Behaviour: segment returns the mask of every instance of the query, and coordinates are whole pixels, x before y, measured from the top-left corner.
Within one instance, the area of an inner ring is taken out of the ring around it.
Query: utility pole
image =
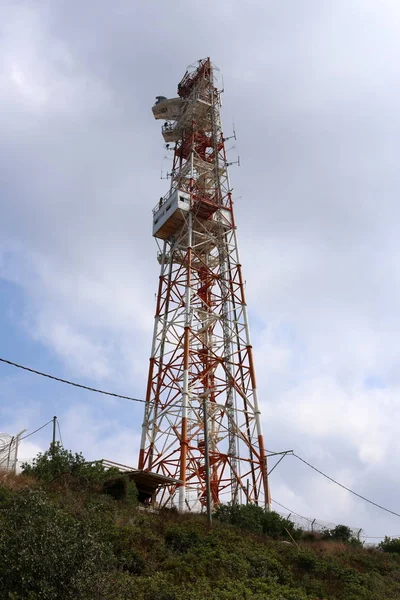
[[[56,440],[56,432],[57,416],[54,416],[53,419],[53,431],[52,446],[54,452]]]

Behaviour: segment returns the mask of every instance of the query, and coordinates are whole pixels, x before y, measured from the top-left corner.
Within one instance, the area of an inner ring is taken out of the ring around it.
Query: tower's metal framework
[[[152,112],[156,119],[163,119],[162,134],[166,143],[175,146],[170,189],[153,210],[153,234],[159,246],[158,260],[161,264],[139,462],[139,469],[161,473],[178,481],[164,489],[158,500],[161,505],[176,504],[182,510],[204,506],[206,497],[206,477],[203,403],[206,407],[209,456],[209,479],[213,506],[223,501],[249,502],[270,506],[266,460],[241,266],[240,262],[224,138],[220,119],[221,93],[215,82],[213,65],[208,57],[188,70],[179,84],[177,98],[158,97]]]

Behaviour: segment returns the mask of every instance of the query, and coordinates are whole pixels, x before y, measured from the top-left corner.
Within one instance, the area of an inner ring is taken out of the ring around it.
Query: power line
[[[24,436],[19,438],[18,441],[21,441],[33,435],[51,423],[52,423],[52,420],[49,421],[32,432]],[[17,437],[13,436],[10,442],[0,448],[0,451],[4,451],[7,447],[9,447],[13,445],[17,442]]]
[[[306,461],[294,453],[292,455],[308,466],[315,471],[322,475],[329,480],[357,497],[362,499],[370,504],[398,517],[400,517],[400,514],[397,513],[376,503],[361,495],[342,484],[337,481],[323,472]]]
[[[52,423],[52,420],[49,421],[37,429],[30,433],[20,438],[20,442],[21,441],[33,435],[51,423]]]
[[[40,371],[21,365],[5,359],[0,357],[0,362],[4,363],[29,372],[38,375],[66,384],[79,388],[98,393],[118,398],[130,400],[131,401],[145,403],[146,401],[142,399],[139,399],[102,390],[60,378]]]
[[[291,514],[293,514],[299,517],[312,523],[313,520],[307,517],[305,517],[286,507],[277,501],[273,499],[272,500],[273,502],[282,508],[286,510]]]
[[[283,505],[277,501],[273,499],[271,501],[287,511],[290,515],[292,514],[305,520],[313,524],[313,520],[319,524],[321,522],[317,520],[319,519],[312,519],[299,514],[287,507]],[[360,537],[364,539],[383,539],[386,537],[396,538],[400,538],[400,535],[382,536],[372,536],[362,535],[361,533]]]
[[[0,362],[4,363],[29,372],[69,385],[82,389],[105,395],[128,400],[136,402],[145,403],[145,400],[118,394],[102,390],[67,380],[16,363],[0,357]],[[293,452],[292,455],[311,468],[332,482],[361,499],[378,508],[396,516],[400,518],[400,514],[374,502],[352,490],[326,474],[303,459]],[[33,432],[21,438],[23,440],[32,435],[53,421],[50,421]],[[285,510],[289,510],[282,505],[281,505]],[[296,515],[302,518],[306,518],[300,515]],[[61,433],[59,430],[60,437],[61,439]]]
[[[359,537],[366,539],[384,539],[385,537],[389,537],[396,538],[400,537],[400,536],[368,536],[362,535]]]

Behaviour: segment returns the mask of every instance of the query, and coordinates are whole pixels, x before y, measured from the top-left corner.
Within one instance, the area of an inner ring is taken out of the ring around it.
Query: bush
[[[285,538],[290,538],[299,539],[302,533],[289,519],[283,517],[274,511],[264,513],[262,523],[263,533],[272,539]]]
[[[265,511],[262,507],[252,504],[242,505],[229,503],[227,504],[218,506],[215,513],[216,518],[221,522],[231,524],[243,529],[254,533],[263,534],[273,539],[293,537],[295,539],[300,537],[301,533],[290,520],[285,518],[273,511]]]
[[[26,463],[22,463],[22,474],[35,477],[40,480],[48,483],[53,481],[63,475],[69,475],[78,476],[84,478],[91,483],[102,483],[108,478],[113,475],[119,475],[118,469],[107,469],[100,463],[87,463],[81,453],[74,453],[61,447],[60,442],[50,445],[50,449],[43,453],[39,453],[37,457],[33,460],[32,464]]]
[[[8,508],[12,503],[14,496],[14,494],[11,489],[7,487],[4,485],[0,485],[0,510],[4,508]]]
[[[14,496],[12,503],[0,511],[0,587],[4,598],[14,597],[19,598],[40,598],[44,600],[64,600],[86,598],[86,593],[97,589],[103,573],[107,572],[113,562],[112,548],[110,543],[111,531],[102,511],[94,505],[88,505],[82,519],[77,519],[64,510],[55,505],[43,490],[23,490]],[[104,598],[98,592],[95,598]]]
[[[348,526],[342,525],[337,525],[335,528],[324,531],[321,536],[321,539],[341,542],[349,544],[356,546],[362,546],[362,543],[353,535],[352,531]]]
[[[387,536],[386,535],[384,539],[378,546],[378,548],[384,552],[400,554],[400,538],[391,538]]]
[[[135,507],[138,503],[138,492],[135,483],[129,479],[128,475],[120,475],[118,478],[108,479],[103,483],[103,492],[116,500],[122,500]],[[107,471],[106,475],[108,475]]]
[[[219,505],[216,510],[215,515],[220,522],[232,524],[242,529],[256,533],[263,533],[263,526],[262,524],[265,513],[262,507],[252,504],[242,505],[229,503],[227,504]]]
[[[123,571],[136,575],[142,574],[145,568],[146,563],[138,550],[138,539],[131,527],[125,526],[126,527],[121,527],[114,532],[113,550],[117,560],[117,567]]]
[[[322,535],[322,539],[328,539],[336,541],[340,541],[348,544],[352,536],[352,531],[348,526],[342,525],[338,525],[334,528],[325,530]]]
[[[307,571],[311,571],[315,569],[317,565],[317,558],[315,553],[303,549],[302,551],[298,553],[297,558],[297,564],[302,570]]]
[[[181,525],[171,526],[166,532],[165,537],[166,544],[174,550],[180,552],[187,552],[191,548],[197,546],[200,542],[200,535],[196,528],[188,527],[184,527]]]
[[[273,540],[289,536],[298,537],[299,532],[290,521],[254,505],[225,505],[218,508],[213,528],[207,528],[204,515],[177,514],[169,509],[158,512],[132,510],[129,501],[129,480],[126,475],[112,476],[99,465],[92,465],[87,476],[84,458],[57,447],[39,457],[27,470],[36,476],[18,475],[0,477],[0,600],[173,600],[302,600],[331,599],[343,600],[398,600],[400,596],[400,557],[390,553],[399,552],[400,540],[385,538],[380,547],[384,552],[351,548],[354,537],[347,526],[336,527],[325,534],[325,540],[311,545],[280,543]],[[111,494],[101,494],[103,483]]]

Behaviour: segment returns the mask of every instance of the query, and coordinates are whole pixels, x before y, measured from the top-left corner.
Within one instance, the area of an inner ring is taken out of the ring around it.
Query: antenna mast
[[[215,84],[213,64],[207,57],[186,72],[178,86],[178,97],[169,99],[160,95],[152,109],[155,119],[163,119],[162,132],[165,143],[174,144],[174,156],[169,190],[153,210],[153,233],[159,248],[160,273],[139,462],[139,469],[158,473],[176,480],[174,484],[164,487],[157,499],[160,505],[177,505],[180,510],[198,510],[206,505],[208,479],[213,507],[226,500],[236,503],[251,502],[270,508],[267,468],[241,265],[239,256],[228,165],[220,116],[220,92]],[[209,478],[206,472],[206,446],[208,450]]]

